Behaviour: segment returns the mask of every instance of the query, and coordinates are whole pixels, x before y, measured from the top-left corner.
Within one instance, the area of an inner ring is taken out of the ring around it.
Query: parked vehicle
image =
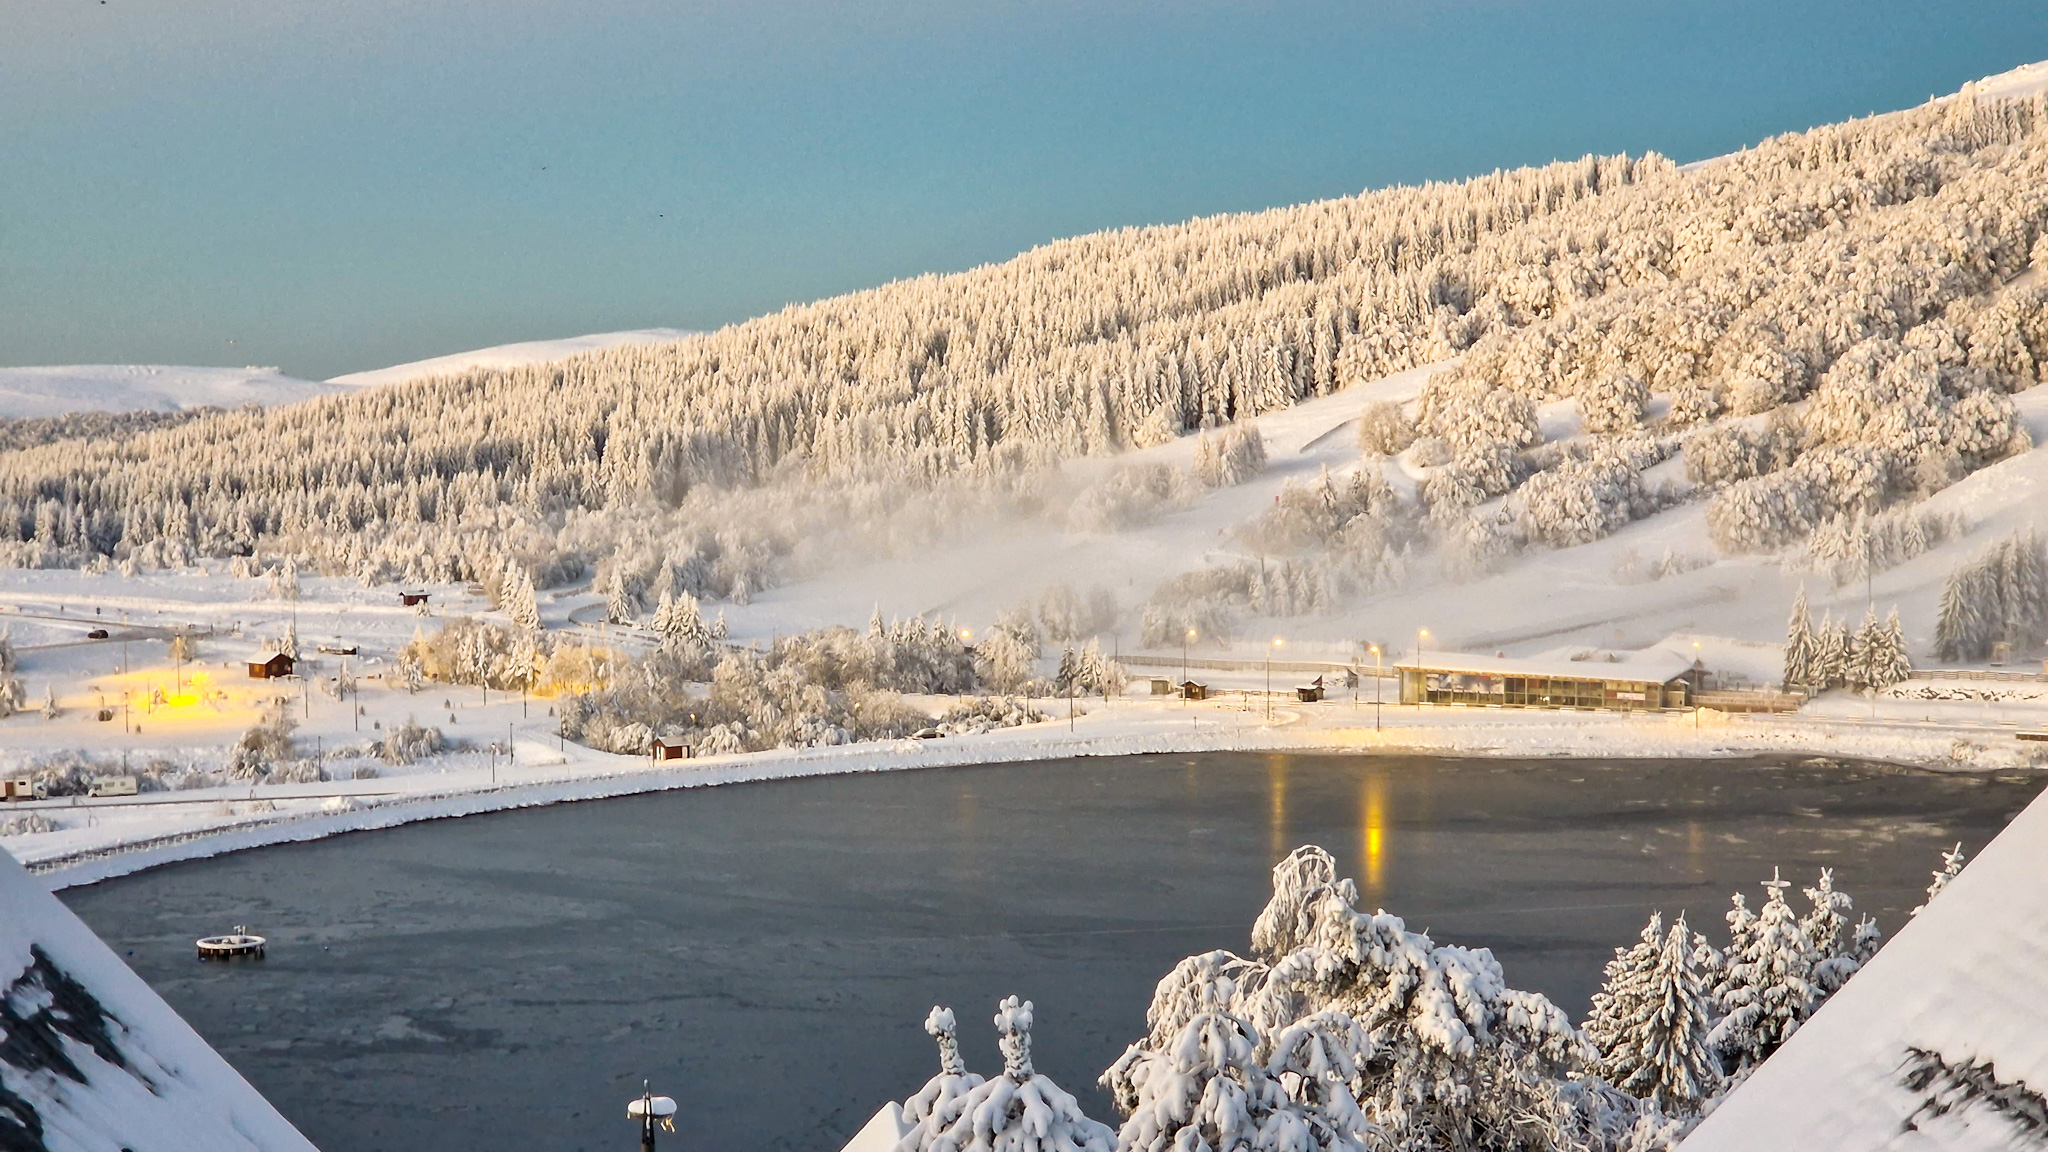
[[[98,640],[109,639],[109,631],[103,628],[93,628],[87,632],[87,639]]]
[[[138,794],[138,780],[132,775],[102,777],[94,779],[89,786],[89,796],[94,797],[133,796]]]
[[[29,777],[19,777],[0,781],[0,800],[9,801],[26,801],[41,798],[38,794],[36,787]]]

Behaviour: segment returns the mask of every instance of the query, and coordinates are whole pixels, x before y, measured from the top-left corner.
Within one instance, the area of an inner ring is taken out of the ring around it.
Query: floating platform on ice
[[[197,955],[200,960],[228,960],[240,958],[263,958],[267,941],[264,937],[248,933],[245,926],[237,925],[231,934],[199,938],[196,943]]]

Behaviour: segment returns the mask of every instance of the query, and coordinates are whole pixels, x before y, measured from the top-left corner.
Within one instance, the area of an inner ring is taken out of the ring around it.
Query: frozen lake
[[[990,1013],[1011,992],[1038,1002],[1035,1062],[1104,1122],[1117,1121],[1092,1079],[1142,1030],[1152,984],[1184,955],[1219,947],[1243,951],[1274,860],[1301,842],[1322,843],[1356,879],[1364,897],[1445,941],[1494,948],[1514,985],[1546,992],[1579,1019],[1611,948],[1633,940],[1650,910],[1683,911],[1719,945],[1730,892],[1759,893],[1774,863],[1805,884],[1825,865],[1890,934],[1918,901],[1939,849],[1962,839],[1973,854],[2036,793],[2038,777],[1948,777],[1821,762],[1520,761],[1206,753],[808,779],[650,795],[421,824],[186,863],[62,894],[74,908],[325,1152],[620,1149],[634,1145],[623,1104],[645,1078],[680,1102],[676,1148],[832,1152],[885,1101],[912,1093],[937,1067],[920,1021],[934,1002],[955,1006],[970,1067],[998,1071]],[[268,961],[232,967],[195,962],[190,941],[240,922],[271,938]]]

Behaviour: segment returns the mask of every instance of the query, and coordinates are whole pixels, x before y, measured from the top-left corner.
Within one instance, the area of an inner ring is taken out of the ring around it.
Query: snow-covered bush
[[[1073,531],[1112,533],[1149,524],[1168,512],[1189,504],[1196,492],[1186,473],[1163,464],[1121,466],[1081,492],[1069,508],[1066,525]]]
[[[1102,585],[1093,586],[1085,597],[1067,583],[1056,583],[1045,590],[1037,605],[1037,622],[1048,639],[1058,642],[1078,641],[1113,629],[1118,615],[1118,606],[1114,594]]]
[[[1752,421],[1727,422],[1698,430],[1685,438],[1683,448],[1688,479],[1699,485],[1720,486],[1768,474],[1790,464],[1802,446],[1798,425],[1790,419],[1775,417],[1760,423]]]
[[[1582,428],[1587,432],[1599,434],[1624,432],[1635,428],[1642,420],[1649,393],[1647,383],[1633,372],[1621,371],[1606,375],[1578,394]]]
[[[1431,436],[1443,439],[1457,455],[1485,446],[1504,444],[1512,448],[1523,448],[1541,441],[1534,402],[1508,388],[1491,386],[1483,381],[1454,371],[1434,375],[1426,384],[1418,403],[1418,427]]]
[[[280,700],[267,707],[262,720],[245,731],[230,750],[227,768],[230,777],[239,780],[261,780],[279,764],[292,758],[291,735],[296,726],[288,704]]]
[[[1314,481],[1289,480],[1272,505],[1251,522],[1238,528],[1236,534],[1245,545],[1263,554],[1284,554],[1333,548],[1344,529],[1360,516],[1378,515],[1390,521],[1405,521],[1409,513],[1377,466],[1369,461],[1353,472],[1335,477],[1326,470]]]
[[[1520,489],[1514,501],[1516,523],[1528,537],[1558,547],[1567,547],[1600,539],[1626,524],[1646,509],[1646,495],[1638,472],[1621,459],[1576,461],[1532,477]]]
[[[0,820],[0,837],[11,837],[49,832],[59,830],[62,826],[40,813],[29,813],[22,816]]]
[[[933,726],[944,735],[971,735],[1043,721],[1047,717],[1023,701],[1011,698],[982,696],[948,710]]]
[[[1358,419],[1358,443],[1363,452],[1393,457],[1415,443],[1418,433],[1413,423],[1405,416],[1401,402],[1388,400],[1372,403],[1365,408]]]
[[[447,746],[440,728],[422,727],[409,715],[403,724],[394,726],[376,746],[376,755],[390,765],[405,765],[440,752]]]
[[[1032,1003],[1013,996],[1002,1001],[994,1019],[1005,1064],[1002,1073],[987,1081],[967,1074],[948,1047],[952,1034],[951,1012],[935,1009],[926,1026],[941,1039],[942,1073],[905,1107],[906,1119],[914,1107],[918,1114],[911,1130],[898,1145],[898,1152],[1112,1152],[1115,1137],[1108,1127],[1085,1116],[1072,1096],[1035,1070],[1031,1058]]]
[[[417,633],[401,654],[401,660],[419,667],[426,679],[512,691],[535,684],[543,666],[543,655],[536,635],[474,618],[456,618],[431,638]]]
[[[1192,469],[1193,478],[1206,487],[1215,488],[1242,484],[1265,470],[1267,461],[1264,439],[1256,424],[1242,419],[1213,432],[1204,432],[1197,441]]]

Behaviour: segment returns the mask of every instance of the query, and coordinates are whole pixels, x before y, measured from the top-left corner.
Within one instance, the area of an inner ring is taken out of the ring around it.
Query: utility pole
[[[1382,654],[1380,647],[1374,643],[1371,647],[1371,652],[1375,657],[1375,698],[1376,712],[1375,725],[1376,731],[1381,730],[1382,722],[1382,697],[1383,687]]]

